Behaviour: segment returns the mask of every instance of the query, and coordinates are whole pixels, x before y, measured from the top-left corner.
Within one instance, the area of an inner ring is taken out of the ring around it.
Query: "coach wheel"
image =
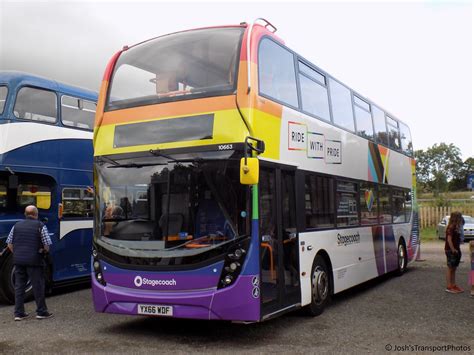
[[[397,252],[398,258],[397,257],[398,261],[397,275],[401,275],[406,271],[408,259],[407,261],[407,254],[405,246],[402,240],[399,244],[398,249],[398,254]]]
[[[320,315],[330,300],[330,273],[325,261],[324,258],[318,255],[315,259],[312,269],[311,278],[311,304],[307,308],[309,315],[314,316]]]
[[[7,259],[1,271],[2,295],[5,301],[13,305],[15,298],[15,291],[14,287],[15,281],[15,277],[14,273],[15,267],[13,264],[13,257],[11,254]],[[31,299],[33,295],[32,286],[29,279],[27,282],[25,293],[25,301]]]

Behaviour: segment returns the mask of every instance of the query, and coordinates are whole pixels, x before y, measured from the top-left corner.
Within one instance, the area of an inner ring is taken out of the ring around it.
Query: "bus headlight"
[[[93,266],[95,271],[99,271],[100,269],[100,265],[99,261],[95,260],[93,263]]]
[[[237,279],[242,269],[249,244],[251,238],[248,238],[230,247],[226,254],[224,265],[221,275],[220,281],[218,285],[218,289],[227,287],[233,284]]]

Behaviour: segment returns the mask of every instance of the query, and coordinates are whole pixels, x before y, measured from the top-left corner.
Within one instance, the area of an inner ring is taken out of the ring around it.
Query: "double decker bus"
[[[5,302],[14,302],[14,271],[13,258],[6,245],[6,240],[13,225],[24,218],[24,208],[32,204],[37,206],[40,218],[46,225],[53,243],[47,263],[48,286],[56,286],[90,279],[90,258],[92,238],[93,215],[92,164],[93,158],[92,135],[97,99],[96,93],[25,73],[6,71],[0,71],[0,298]],[[27,295],[32,294],[32,287],[27,285]]]
[[[93,302],[97,312],[250,322],[259,322],[303,306],[311,316],[321,314],[332,295],[389,272],[403,273],[416,254],[418,243],[417,233],[412,233],[415,180],[412,143],[408,126],[284,45],[269,22],[260,18],[256,23],[198,29],[166,35],[123,49],[113,56],[106,69],[99,97],[94,134],[94,177],[96,196],[92,267]]]

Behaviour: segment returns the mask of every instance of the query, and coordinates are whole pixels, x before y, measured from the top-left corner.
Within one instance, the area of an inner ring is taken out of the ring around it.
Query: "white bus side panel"
[[[302,306],[309,304],[311,300],[311,273],[314,260],[317,254],[322,251],[328,254],[332,267],[332,278],[334,285],[334,294],[394,270],[397,268],[397,253],[399,240],[402,235],[406,243],[410,232],[410,224],[393,225],[376,226],[345,229],[308,232],[299,234],[299,253]]]

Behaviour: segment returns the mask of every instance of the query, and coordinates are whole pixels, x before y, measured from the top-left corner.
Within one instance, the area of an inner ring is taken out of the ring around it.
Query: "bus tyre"
[[[330,271],[323,257],[319,255],[317,255],[313,263],[311,275],[311,303],[307,307],[307,313],[311,316],[317,316],[321,314],[326,306],[329,302],[331,293],[330,280]]]
[[[397,257],[398,260],[397,275],[400,276],[406,271],[408,262],[407,253],[405,245],[403,241],[400,241],[398,246]]]
[[[7,302],[14,305],[15,298],[14,279],[15,279],[14,274],[13,255],[9,255],[0,272],[1,278],[0,280],[2,289],[2,293],[3,301]],[[33,296],[32,286],[30,281],[28,280],[25,292],[25,301],[30,300]]]

